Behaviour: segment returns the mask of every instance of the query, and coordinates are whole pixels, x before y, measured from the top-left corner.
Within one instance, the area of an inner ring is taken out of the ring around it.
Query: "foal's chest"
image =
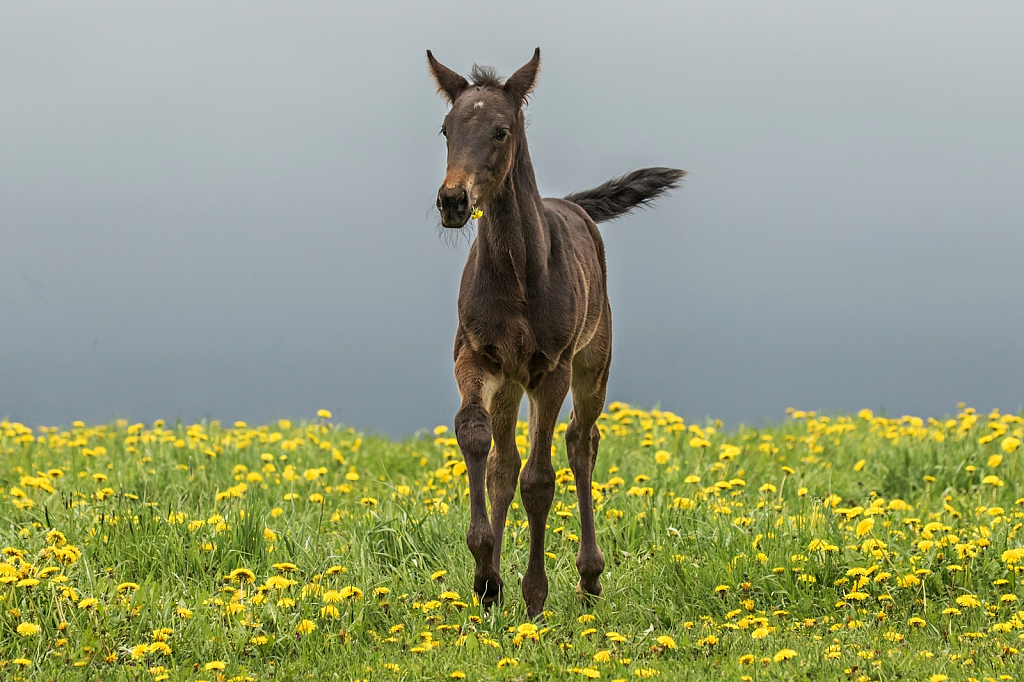
[[[489,372],[528,387],[533,384],[537,376],[554,368],[551,354],[545,351],[528,318],[524,315],[483,314],[478,316],[469,311],[461,311],[460,316],[460,327],[469,345],[486,364]],[[553,355],[556,362],[558,353]]]

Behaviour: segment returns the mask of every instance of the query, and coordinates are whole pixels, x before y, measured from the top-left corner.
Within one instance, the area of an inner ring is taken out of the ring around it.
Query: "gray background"
[[[1019,3],[545,3],[0,3],[0,414],[34,423],[213,416],[254,422],[331,407],[347,423],[396,435],[451,420],[458,403],[451,371],[456,291],[467,247],[444,244],[432,205],[444,168],[444,143],[437,133],[446,108],[427,76],[425,48],[462,73],[476,60],[509,75],[542,46],[542,74],[528,114],[531,150],[543,194],[563,195],[640,166],[673,165],[691,172],[684,187],[650,210],[605,225],[616,342],[609,397],[731,422],[780,419],[786,406],[943,415],[959,401],[1017,411],[1024,400],[1024,6]]]

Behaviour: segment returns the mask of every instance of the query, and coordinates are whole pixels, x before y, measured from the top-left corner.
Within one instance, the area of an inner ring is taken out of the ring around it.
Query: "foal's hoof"
[[[583,585],[583,581],[578,582],[576,588],[577,597],[584,606],[592,606],[597,602],[603,592],[602,586],[599,580],[594,579],[593,584]]]
[[[486,609],[496,603],[501,604],[503,597],[503,584],[500,578],[491,577],[493,578],[476,577],[474,580],[474,590],[479,597],[481,605]]]
[[[543,614],[543,609],[548,592],[548,580],[545,574],[540,574],[539,578],[528,570],[523,579],[522,588],[522,592],[527,608],[527,615],[532,620],[537,618]]]

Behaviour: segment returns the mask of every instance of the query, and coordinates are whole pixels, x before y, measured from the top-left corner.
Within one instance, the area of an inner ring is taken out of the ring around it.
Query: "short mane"
[[[503,80],[497,73],[493,67],[474,64],[471,71],[471,81],[473,86],[484,87],[494,87],[499,88],[503,86]]]

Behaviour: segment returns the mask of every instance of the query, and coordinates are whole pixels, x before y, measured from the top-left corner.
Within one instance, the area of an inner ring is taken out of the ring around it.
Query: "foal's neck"
[[[527,146],[525,132],[520,132],[515,159],[506,179],[487,204],[487,210],[478,223],[477,247],[481,257],[480,266],[488,269],[492,275],[525,300],[527,290],[546,279],[550,236],[544,219],[543,208]]]

